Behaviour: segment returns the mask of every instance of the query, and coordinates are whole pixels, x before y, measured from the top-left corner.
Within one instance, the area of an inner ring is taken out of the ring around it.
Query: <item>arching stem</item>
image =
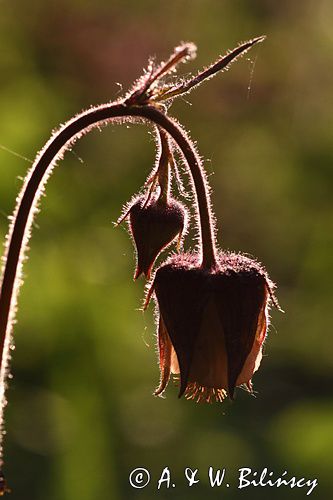
[[[202,249],[202,266],[210,268],[214,267],[216,263],[214,238],[208,194],[204,171],[199,158],[192,143],[182,128],[158,109],[152,106],[140,106],[121,103],[109,103],[86,111],[73,118],[51,137],[36,159],[25,180],[16,205],[6,242],[6,248],[3,260],[3,269],[0,296],[0,427],[0,467],[2,462],[3,413],[6,402],[5,394],[12,330],[15,317],[18,292],[22,281],[21,274],[25,251],[30,237],[32,223],[43,188],[56,162],[78,137],[86,133],[94,127],[127,117],[136,117],[146,119],[167,132],[178,146],[185,158],[192,175],[197,197],[197,201],[200,221]],[[0,468],[0,497],[8,490]]]

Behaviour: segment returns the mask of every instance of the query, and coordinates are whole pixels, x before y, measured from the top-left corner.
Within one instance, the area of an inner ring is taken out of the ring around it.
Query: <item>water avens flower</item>
[[[273,285],[264,269],[259,263],[240,254],[228,253],[219,253],[215,268],[208,270],[201,267],[199,257],[194,254],[182,254],[171,257],[168,262],[158,269],[150,293],[155,292],[159,313],[158,337],[161,377],[156,396],[164,392],[171,374],[180,375],[180,387],[179,396],[185,395],[189,399],[210,402],[214,400],[221,401],[228,396],[233,399],[235,387],[243,385],[250,391],[252,390],[251,378],[259,367],[262,356],[262,347],[267,333],[269,301],[274,300],[272,291]]]

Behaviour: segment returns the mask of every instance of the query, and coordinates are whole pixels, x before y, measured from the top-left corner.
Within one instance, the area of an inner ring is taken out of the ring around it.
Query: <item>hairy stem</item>
[[[163,129],[158,129],[160,145],[160,155],[158,169],[157,173],[159,188],[160,186],[159,202],[163,204],[164,206],[168,204],[170,193],[170,168],[169,164],[170,162],[171,152],[169,146],[168,136]]]
[[[12,326],[15,314],[17,296],[21,280],[21,272],[24,255],[30,235],[32,221],[34,213],[37,209],[37,204],[45,183],[56,162],[77,138],[92,128],[123,117],[137,117],[145,119],[157,125],[169,133],[181,151],[186,160],[192,175],[197,197],[198,209],[200,220],[202,251],[202,266],[210,268],[216,265],[214,233],[212,227],[212,218],[206,179],[200,160],[191,141],[181,127],[157,108],[152,106],[130,106],[123,103],[111,103],[90,109],[73,118],[54,134],[37,157],[31,169],[26,178],[17,203],[7,239],[0,296],[0,350],[1,362],[0,387],[1,409],[4,404],[5,381]]]

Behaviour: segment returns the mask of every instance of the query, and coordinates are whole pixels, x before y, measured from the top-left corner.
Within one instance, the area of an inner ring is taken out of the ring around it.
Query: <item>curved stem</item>
[[[34,213],[37,209],[37,203],[47,179],[50,174],[55,163],[69,146],[81,135],[89,131],[93,126],[97,126],[115,119],[125,117],[137,117],[147,119],[162,128],[169,133],[185,157],[192,175],[197,197],[200,221],[202,248],[202,267],[212,268],[216,264],[214,236],[207,184],[201,162],[192,143],[182,128],[158,109],[152,106],[143,106],[127,105],[123,103],[111,103],[93,108],[78,115],[65,124],[59,131],[54,134],[37,157],[25,181],[19,197],[7,240],[0,298],[0,350],[1,360],[0,391],[1,407],[4,402],[4,386],[12,325],[15,314],[17,295],[20,284],[22,263],[26,246],[30,236],[30,231]]]
[[[176,123],[155,107],[151,106],[131,108],[133,112],[140,111],[138,115],[146,118],[156,123],[170,134],[174,140],[184,156],[191,172],[194,184],[197,200],[199,215],[201,236],[202,263],[202,267],[210,269],[216,265],[216,257],[215,240],[213,224],[213,219],[210,204],[210,199],[208,185],[202,165],[201,161],[192,143],[183,129]]]

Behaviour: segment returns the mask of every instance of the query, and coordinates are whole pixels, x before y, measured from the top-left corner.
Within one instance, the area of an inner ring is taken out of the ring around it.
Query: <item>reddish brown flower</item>
[[[243,385],[251,392],[251,377],[259,367],[262,356],[262,346],[266,336],[268,321],[267,308],[272,295],[272,284],[263,268],[256,262],[240,254],[222,253],[219,257],[217,270],[211,271],[199,267],[197,256],[190,254],[174,256],[164,265],[157,270],[153,285],[159,309],[159,320],[158,337],[161,377],[160,384],[155,394],[160,395],[166,387],[171,374],[180,375],[180,386],[179,397],[184,394],[187,398],[202,401],[222,400],[228,396],[233,399],[235,387]]]
[[[149,278],[151,269],[158,254],[178,236],[180,237],[183,232],[185,223],[185,210],[182,204],[170,197],[166,203],[152,198],[147,205],[144,197],[139,197],[129,210],[129,217],[130,229],[135,242],[137,254],[137,266],[134,279],[136,279],[143,273]]]

